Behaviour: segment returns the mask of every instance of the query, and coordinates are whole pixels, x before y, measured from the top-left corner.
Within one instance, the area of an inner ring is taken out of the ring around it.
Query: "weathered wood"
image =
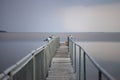
[[[60,44],[60,48],[56,51],[56,55],[54,57],[52,61],[52,64],[49,71],[48,76],[46,79],[47,80],[76,80],[76,76],[70,62],[70,60],[68,52],[68,47],[62,44],[61,46]]]

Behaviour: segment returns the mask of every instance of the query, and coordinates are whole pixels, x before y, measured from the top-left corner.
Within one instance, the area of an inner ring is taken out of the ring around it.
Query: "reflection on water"
[[[120,42],[80,42],[82,43],[78,43],[87,51],[85,52],[89,52],[87,53],[92,56],[105,70],[118,80],[120,79],[120,73],[119,75],[120,71]],[[94,73],[98,74],[97,73],[96,70],[92,70],[92,66],[93,67],[90,63],[88,59],[87,63],[89,63],[86,65],[90,67],[87,67],[88,71],[87,69],[88,73],[88,77],[90,78],[92,78],[90,77],[95,75]]]

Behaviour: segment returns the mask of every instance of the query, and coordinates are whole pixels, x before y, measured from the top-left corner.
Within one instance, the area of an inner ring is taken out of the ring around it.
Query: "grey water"
[[[26,42],[22,41],[17,41],[11,42],[13,41],[8,41],[6,42],[5,40],[4,42],[0,42],[0,73],[1,73],[8,68],[16,63],[24,57],[31,52],[44,44],[42,41],[37,42],[29,41],[24,41]]]
[[[75,41],[84,48],[84,49],[98,64],[111,75],[117,80],[119,80],[120,78],[120,35],[119,31],[118,33],[103,33],[105,32],[100,33],[96,33],[92,32],[94,33],[83,33],[77,34],[73,36],[73,40]],[[94,65],[92,64],[88,58],[86,58],[87,64],[86,63],[87,69],[86,68],[87,74],[87,78],[85,79],[90,80],[98,80],[98,72]],[[79,52],[78,52],[79,50],[77,49],[77,73],[80,73],[78,72],[79,68]],[[82,80],[83,78],[83,66],[82,64],[81,78]],[[103,75],[103,79],[101,80],[107,80]],[[83,65],[83,62],[82,63]]]
[[[34,35],[26,33],[0,33],[0,73],[2,73],[2,72],[16,63],[27,55],[29,54],[34,50],[44,45],[45,44],[47,43],[42,41],[44,40],[42,39],[46,38],[40,35],[38,37],[35,33]],[[36,35],[38,38],[35,38]]]
[[[120,42],[101,42],[97,41],[99,42],[95,41],[97,42],[78,42],[78,44],[82,46],[84,49],[96,62],[111,75],[116,79],[119,80],[120,78]],[[97,80],[98,72],[97,70],[89,60],[88,58],[87,60],[87,78],[90,80]]]
[[[61,42],[65,42],[67,40],[67,36],[71,34],[72,34],[74,40],[84,48],[88,53],[91,56],[109,73],[118,80],[120,79],[120,44],[120,33],[51,33],[53,35],[58,36],[61,38]],[[17,62],[28,54],[35,49],[43,45],[43,44],[47,44],[46,43],[42,41],[47,38],[50,34],[50,33],[0,33],[0,73],[2,72]],[[88,59],[87,60],[87,80],[97,80],[97,77],[95,76],[98,76],[96,68],[91,64],[90,63]],[[105,78],[104,80],[106,80]]]

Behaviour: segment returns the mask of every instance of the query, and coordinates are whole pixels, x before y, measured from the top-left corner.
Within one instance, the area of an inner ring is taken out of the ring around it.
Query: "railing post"
[[[68,37],[68,42],[67,40],[68,44],[68,53],[70,50],[69,51],[70,48],[70,44],[69,35]]]
[[[86,80],[86,57],[85,52],[84,50],[83,57],[83,62],[84,74],[84,80]]]
[[[9,80],[13,80],[13,77],[11,72],[8,73],[9,77]]]
[[[35,56],[34,53],[32,57],[33,61],[33,80],[36,80],[35,76],[36,77],[35,75],[37,73],[35,72],[36,70],[35,69],[35,64],[36,66],[35,61]]]
[[[78,76],[79,79],[77,80],[81,80],[81,47],[79,45],[79,78]]]
[[[98,71],[98,80],[102,80],[102,75],[101,71]]]
[[[71,63],[73,67],[73,42],[71,40]]]
[[[74,44],[74,61],[75,59],[74,64],[74,72],[76,72],[76,44]]]

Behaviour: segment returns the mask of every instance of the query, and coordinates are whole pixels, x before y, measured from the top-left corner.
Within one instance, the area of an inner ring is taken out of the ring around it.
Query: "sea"
[[[94,60],[117,80],[119,80],[120,78],[120,33],[118,32],[82,32],[68,32],[70,33],[63,32],[57,33],[39,32],[7,32],[5,33],[0,33],[0,73],[1,73],[5,70],[11,66],[16,63],[31,52],[37,48],[38,48],[47,43],[48,42],[44,42],[44,38],[45,39],[51,35],[58,36],[60,37],[60,41],[62,42],[66,42],[69,35],[72,35],[74,41],[75,41],[84,48],[87,53],[88,51],[88,53]],[[98,76],[96,68],[90,63],[88,59],[87,60],[87,79],[90,80],[97,80],[97,77],[94,76]]]

